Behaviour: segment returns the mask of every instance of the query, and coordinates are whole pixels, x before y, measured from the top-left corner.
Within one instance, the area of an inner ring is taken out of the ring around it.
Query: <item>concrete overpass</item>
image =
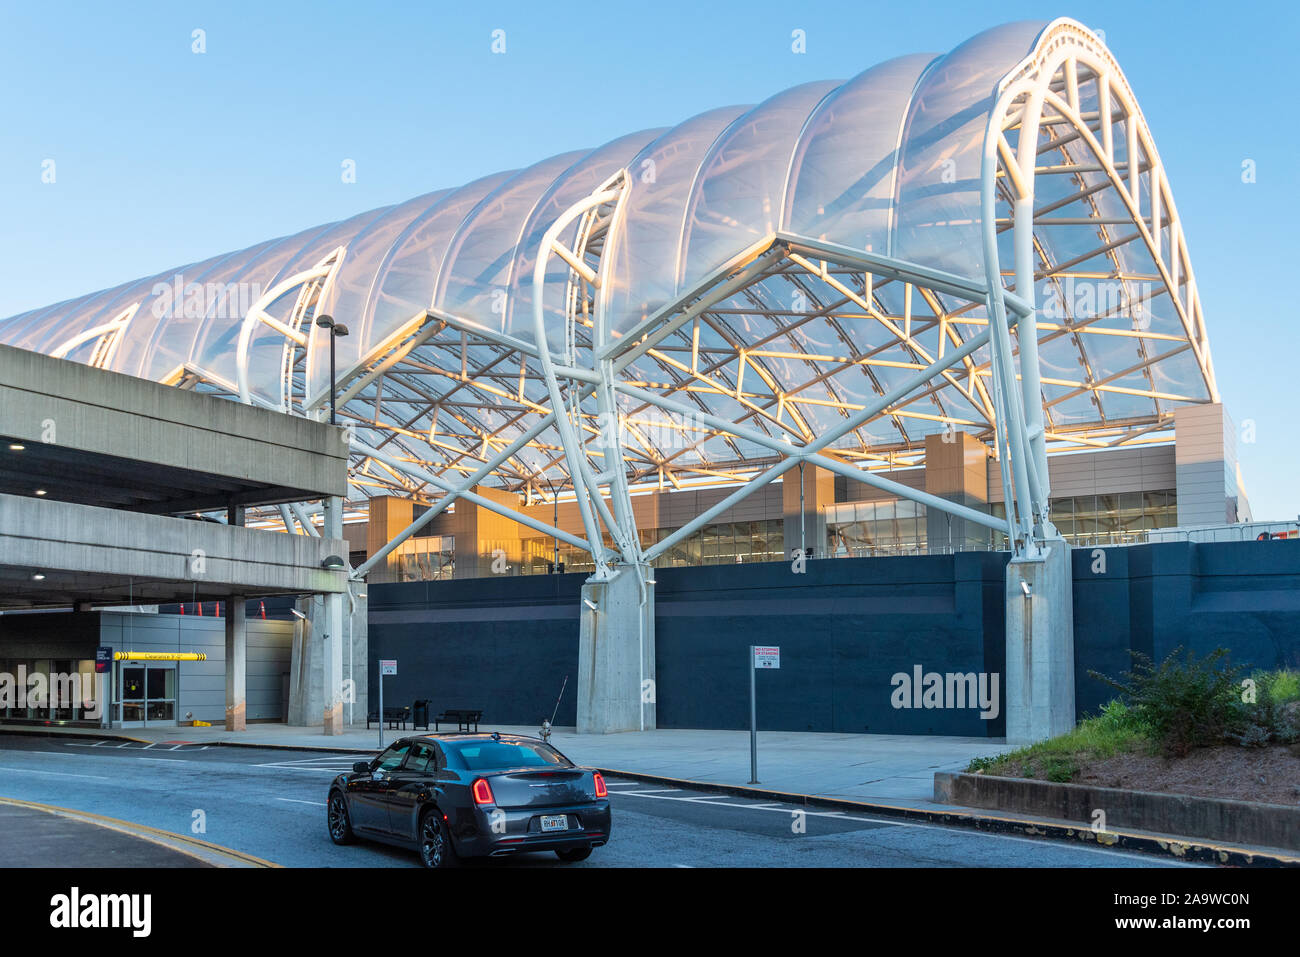
[[[320,656],[321,716],[327,734],[341,729],[342,642],[328,639],[342,633],[342,597],[347,588],[347,547],[341,532],[341,502],[347,487],[348,441],[340,428],[23,350],[0,345],[0,609],[88,609],[104,605],[222,600],[226,602],[226,723],[231,730],[244,728],[246,647],[244,603],[247,598],[285,594],[324,597],[324,654]],[[246,508],[315,500],[325,501],[326,534],[304,525],[300,534],[243,527]]]

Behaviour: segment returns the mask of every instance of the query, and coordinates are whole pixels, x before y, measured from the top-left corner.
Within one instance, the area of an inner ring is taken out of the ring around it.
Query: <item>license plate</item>
[[[544,815],[540,817],[541,830],[545,832],[564,830],[568,830],[568,822],[567,815]]]

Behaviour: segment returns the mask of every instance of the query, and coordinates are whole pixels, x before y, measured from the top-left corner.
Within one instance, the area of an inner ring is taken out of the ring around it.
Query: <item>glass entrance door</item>
[[[176,725],[176,668],[173,662],[128,663],[123,662],[119,671],[119,722],[121,727],[147,727],[151,725]]]

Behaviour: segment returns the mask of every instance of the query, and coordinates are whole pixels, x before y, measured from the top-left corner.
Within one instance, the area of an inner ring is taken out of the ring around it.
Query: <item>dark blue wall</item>
[[[567,675],[568,680],[555,722],[567,726],[575,725],[580,593],[586,574],[568,574],[371,585],[367,587],[371,707],[378,707],[377,659],[397,658],[398,674],[384,680],[385,707],[409,703],[418,698],[428,698],[435,709],[482,708],[491,724],[536,724],[551,716]]]
[[[914,671],[1003,673],[1005,659],[1003,588],[1006,553],[968,553],[946,556],[812,561],[802,575],[782,563],[656,569],[657,714],[660,728],[747,728],[749,644],[780,645],[781,669],[757,674],[760,728],[785,730],[1003,736],[1006,718],[983,720],[976,709],[894,709],[892,675]],[[1100,549],[1077,548],[1073,553],[1076,675],[1079,713],[1092,713],[1114,694],[1088,670],[1116,676],[1131,668],[1130,649],[1162,657],[1181,644],[1201,654],[1221,645],[1230,648],[1233,662],[1253,667],[1300,666],[1300,542],[1274,541],[1199,545],[1179,543]],[[386,705],[431,697],[434,708],[481,707],[489,724],[533,725],[550,716],[566,675],[569,679],[555,722],[571,726],[576,720],[578,606],[583,574],[369,586],[372,690],[378,657],[399,658],[399,676],[386,679]]]

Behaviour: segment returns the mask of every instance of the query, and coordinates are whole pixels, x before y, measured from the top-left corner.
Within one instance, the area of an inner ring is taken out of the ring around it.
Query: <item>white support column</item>
[[[1028,443],[1028,455],[1032,456],[1036,481],[1030,487],[1035,536],[1043,537],[1044,531],[1042,524],[1046,519],[1048,488],[1045,428],[1036,322],[1036,316],[1032,315],[1018,324],[1019,361],[1021,380],[1021,397],[1023,402]],[[1016,292],[1032,306],[1035,304],[1034,273],[1033,193],[1026,197],[1018,198],[1014,208],[1014,240]]]
[[[344,594],[333,593],[325,596],[325,622],[322,651],[323,730],[325,735],[336,735],[343,733],[342,686],[344,632]],[[343,501],[340,497],[329,497],[325,503],[325,537],[333,539],[343,539],[342,521]]]
[[[986,131],[981,184],[985,261],[994,349],[994,384],[998,399],[1000,453],[1010,452],[1010,486],[1006,460],[1002,464],[1008,517],[1013,533],[1013,557],[1007,568],[1005,584],[1005,706],[1007,742],[1024,745],[1066,732],[1075,726],[1075,684],[1071,548],[1054,530],[1047,515],[1050,492],[1035,315],[1033,186],[1043,99],[1054,70],[1006,89]],[[1027,96],[1019,118],[1018,157],[1008,169],[1016,183],[1017,196],[1013,204],[1015,294],[1028,309],[1018,335],[1020,382],[1017,386],[1005,321],[1004,299],[995,227],[997,208],[994,186],[1002,121],[1010,104],[1021,96]]]

